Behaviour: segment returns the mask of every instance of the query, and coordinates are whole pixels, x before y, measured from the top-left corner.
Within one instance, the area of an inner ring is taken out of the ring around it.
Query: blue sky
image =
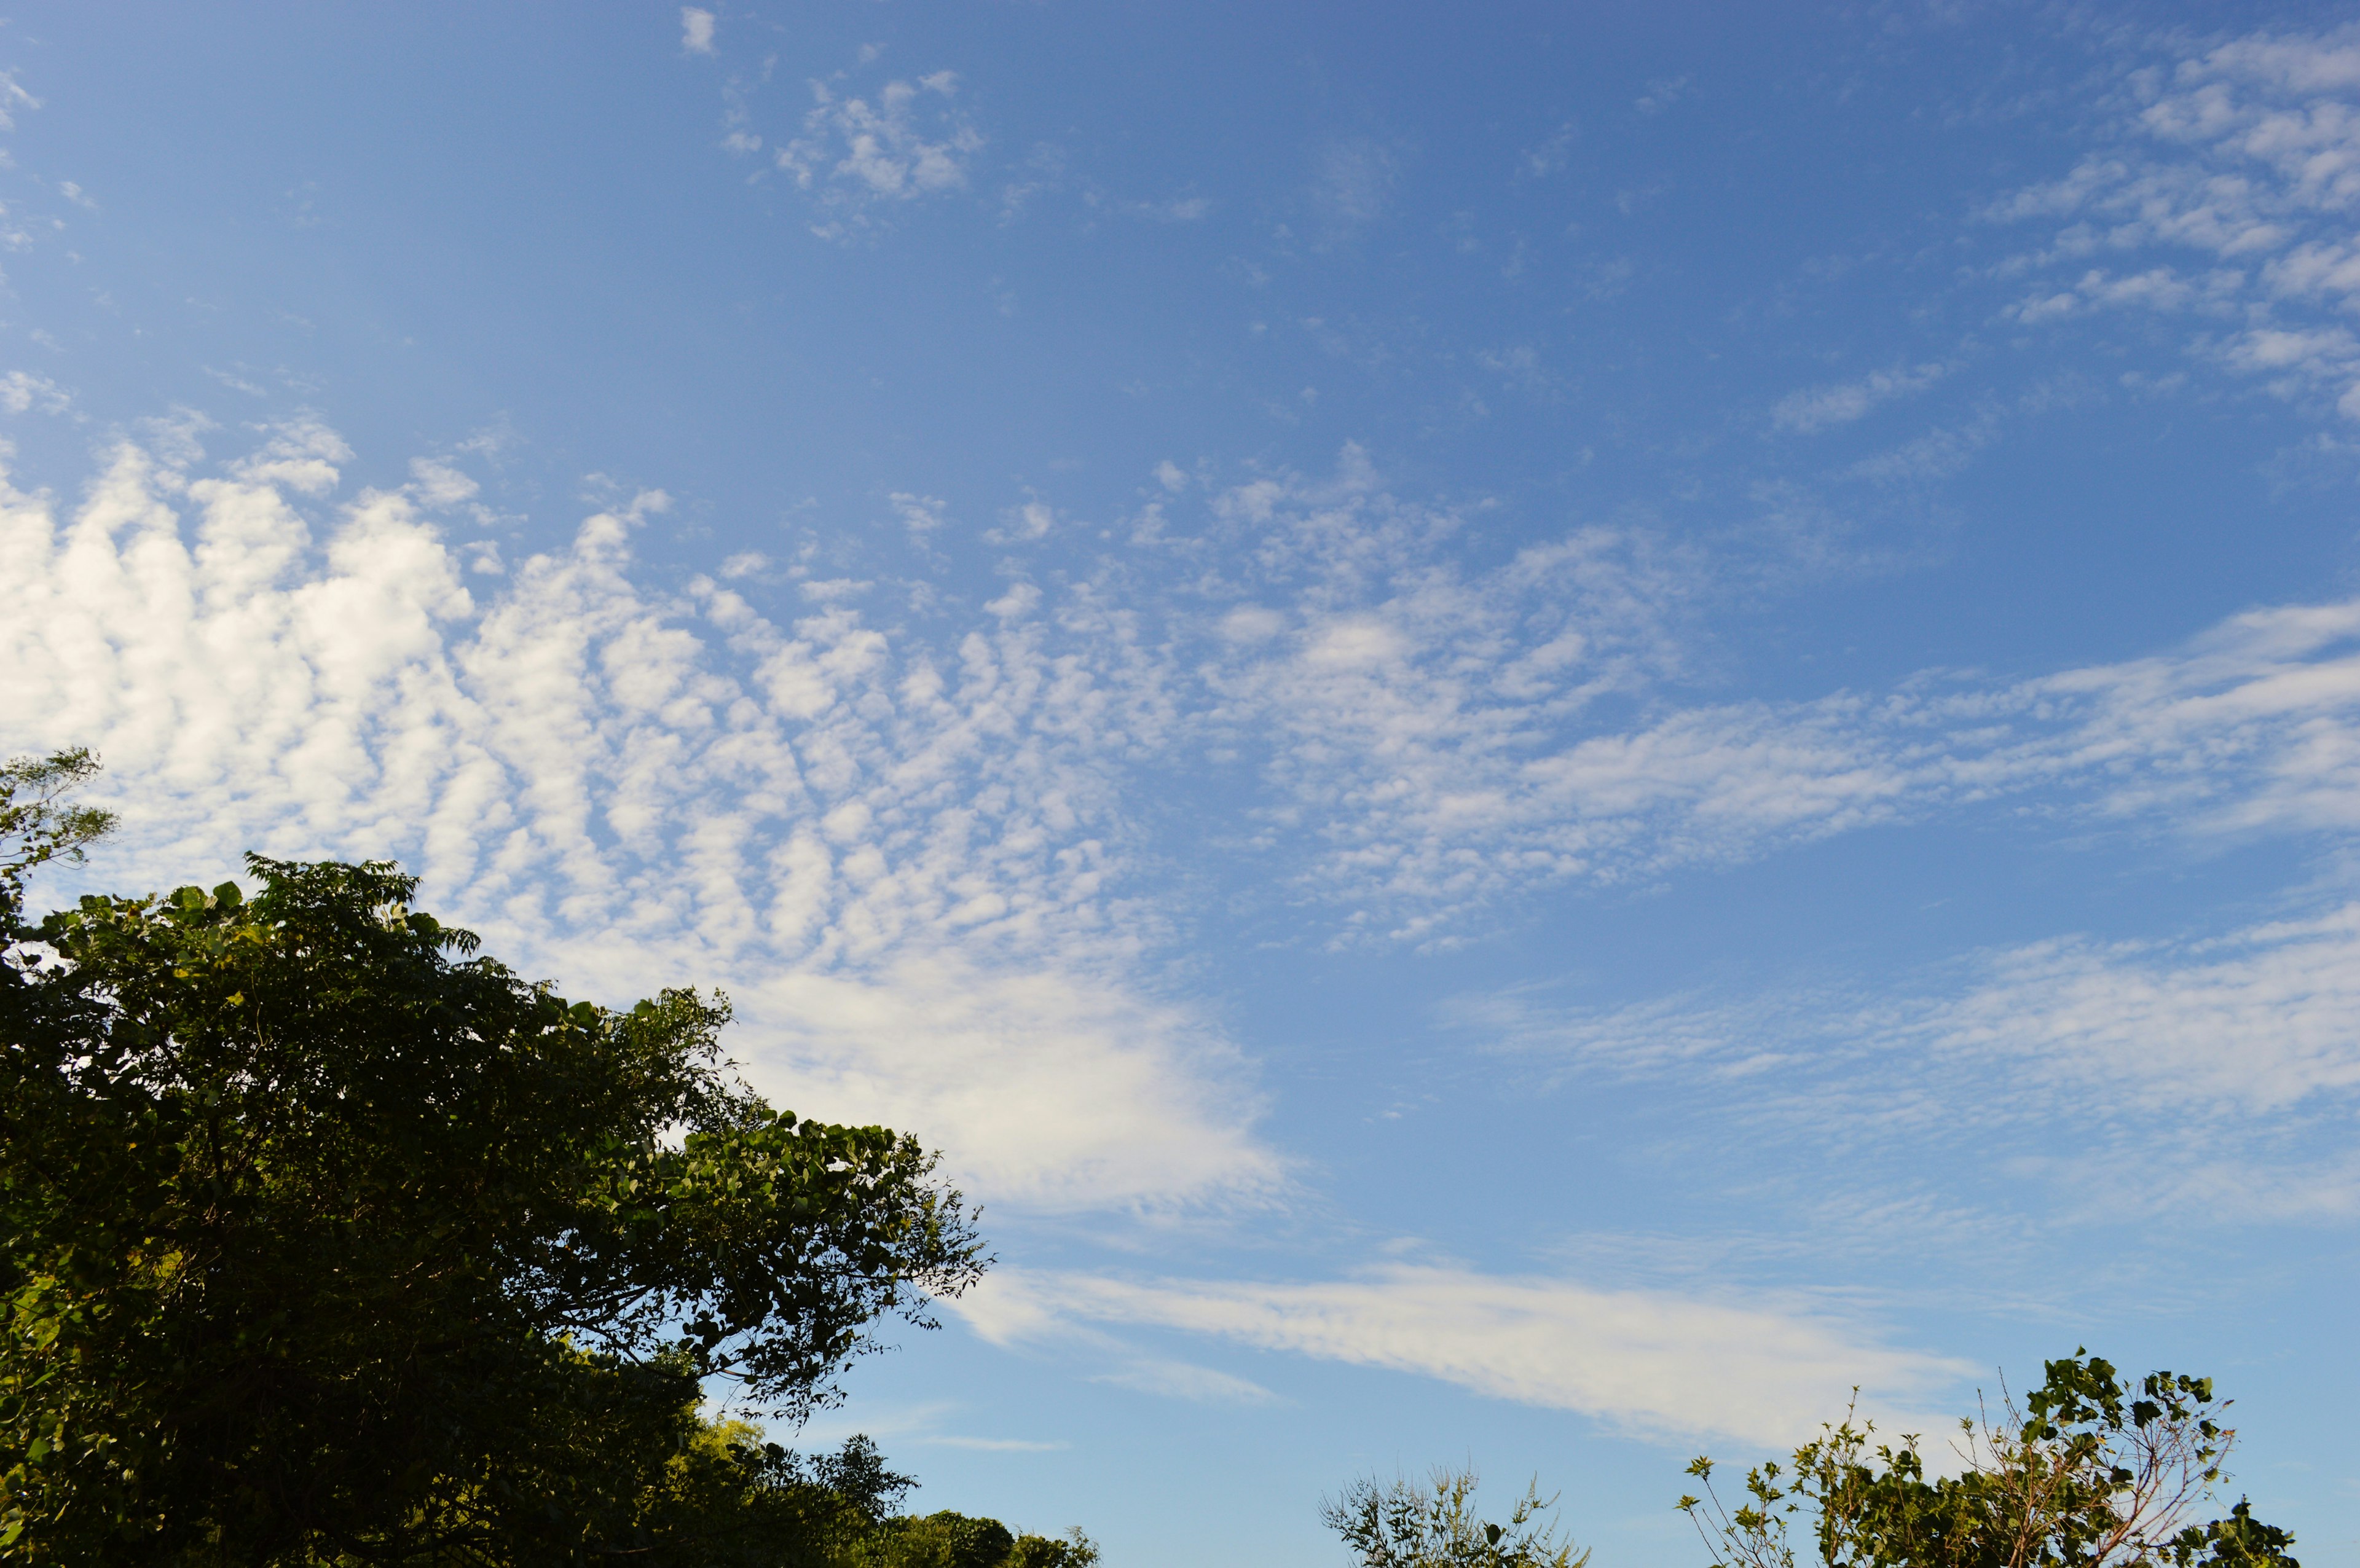
[[[609,1003],[682,981],[727,989],[748,1072],[782,1105],[914,1130],[985,1209],[1000,1265],[936,1333],[862,1365],[814,1441],[865,1429],[926,1483],[916,1503],[1092,1530],[1118,1564],[1326,1562],[1316,1504],[1358,1473],[1471,1460],[1504,1492],[1536,1472],[1601,1564],[1693,1562],[1673,1500],[1689,1454],[1758,1456],[1861,1399],[1911,1427],[2075,1347],[2218,1376],[2245,1417],[2236,1483],[2320,1564],[2360,1563],[2360,1445],[2350,1426],[2360,1110],[2360,37],[2330,6],[1083,6],[890,3],[821,7],[29,6],[0,27],[9,154],[0,169],[1,748],[97,747],[126,827],[85,875],[116,888],[217,879],[241,854],[399,857],[499,953]]]

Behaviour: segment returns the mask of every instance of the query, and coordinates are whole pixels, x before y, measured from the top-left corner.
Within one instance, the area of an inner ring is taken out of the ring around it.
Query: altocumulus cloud
[[[2170,35],[2125,51],[2106,143],[2059,177],[2018,191],[1987,210],[1990,220],[2049,225],[2047,245],[2012,259],[2003,272],[2031,280],[2010,313],[2027,324],[2125,308],[2188,321],[2190,350],[2293,397],[2321,397],[2360,419],[2360,343],[2342,322],[2360,295],[2360,252],[2351,221],[2360,202],[2360,27],[2321,33],[2262,32],[2224,39]]]
[[[127,821],[109,879],[213,875],[241,847],[283,855],[399,856],[422,871],[440,908],[483,929],[499,952],[615,1000],[688,979],[736,992],[757,1082],[809,1114],[882,1120],[922,1132],[983,1195],[1050,1208],[1223,1200],[1269,1192],[1283,1172],[1251,1131],[1258,1105],[1240,1060],[1214,1032],[1131,983],[1139,939],[1109,906],[1110,785],[1080,736],[1119,735],[1153,718],[1157,704],[1043,652],[1037,628],[1006,621],[966,637],[947,661],[900,648],[824,591],[804,618],[777,626],[710,582],[662,601],[633,585],[628,539],[659,495],[589,517],[569,550],[524,561],[497,597],[478,604],[423,506],[453,486],[366,493],[338,508],[322,541],[297,502],[328,495],[347,452],[326,430],[283,430],[258,453],[204,474],[188,437],[117,447],[71,518],[17,491],[0,497],[0,550],[15,566],[0,596],[0,645],[16,678],[0,702],[0,732],[14,747],[87,743],[104,754]]]
[[[238,460],[208,465],[187,430],[117,446],[70,517],[45,496],[6,493],[0,640],[16,677],[0,697],[0,744],[22,749],[84,742],[106,754],[129,823],[112,877],[196,874],[235,851],[403,857],[441,901],[530,965],[620,995],[693,976],[738,996],[761,1081],[800,1109],[896,1121],[939,1141],[982,1193],[1051,1207],[1264,1199],[1284,1188],[1284,1161],[1258,1139],[1251,1065],[1154,975],[1178,931],[1140,823],[1150,801],[1190,812],[1196,842],[1237,845],[1306,905],[1311,940],[1449,942],[1479,910],[1535,887],[1656,877],[1863,826],[2009,800],[2194,835],[2348,831],[2360,808],[2360,603],[2256,610],[2165,655],[2011,682],[1942,677],[1798,703],[1677,706],[1678,618],[1699,571],[1633,534],[1580,529],[1479,572],[1451,555],[1464,515],[1400,500],[1353,449],[1328,478],[1277,474],[1212,493],[1184,524],[1171,486],[1127,521],[1128,543],[1050,593],[1024,582],[933,639],[864,617],[862,583],[803,582],[802,612],[779,619],[711,578],[659,595],[636,580],[631,535],[665,501],[651,493],[589,517],[569,546],[471,582],[434,509],[473,507],[470,489],[432,463],[407,487],[333,501],[347,451],[331,430],[297,425]],[[1229,748],[1259,782],[1243,813],[1175,787],[1209,749]]]

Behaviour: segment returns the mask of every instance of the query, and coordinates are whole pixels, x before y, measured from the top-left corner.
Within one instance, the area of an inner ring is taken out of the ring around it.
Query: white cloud
[[[1521,160],[1520,173],[1535,178],[1545,178],[1567,167],[1571,147],[1578,135],[1578,127],[1571,122],[1567,122],[1549,136],[1524,152]]]
[[[1129,555],[1054,587],[1016,582],[941,644],[870,624],[858,583],[800,579],[796,617],[762,615],[727,581],[754,559],[666,595],[638,585],[628,539],[660,497],[591,517],[571,549],[507,563],[495,548],[448,545],[418,509],[468,502],[464,474],[428,461],[405,490],[326,506],[347,450],[317,425],[281,428],[247,458],[204,471],[186,430],[120,451],[82,514],[61,524],[37,496],[8,501],[7,652],[19,677],[0,699],[1,737],[18,749],[83,740],[110,756],[150,866],[248,846],[279,853],[402,854],[522,956],[606,986],[649,988],[685,970],[729,984],[774,1049],[760,1060],[781,1094],[957,1133],[970,1179],[1043,1205],[1271,1191],[1283,1172],[1250,1133],[1258,1108],[1245,1064],[1141,979],[1165,928],[1137,855],[1141,804],[1211,753],[1259,770],[1259,800],[1191,831],[1251,859],[1258,879],[1328,908],[1314,939],[1457,942],[1501,901],[1554,883],[1640,881],[1847,831],[2010,799],[2192,834],[2347,831],[2360,820],[2360,603],[2256,611],[2165,655],[2011,683],[1939,677],[1804,702],[1674,705],[1681,618],[1711,583],[1698,564],[1633,531],[1581,530],[1478,571],[1455,564],[1464,514],[1394,497],[1355,448],[1328,479],[1271,474],[1207,494],[1195,534],[1151,501]],[[1055,1123],[1013,1131],[1021,1096],[1060,1106]],[[940,504],[897,492],[906,519],[934,518]],[[1049,517],[1036,502],[1010,515],[1016,534]]]
[[[1199,1404],[1264,1405],[1276,1402],[1276,1396],[1260,1384],[1215,1369],[1160,1357],[1139,1357],[1120,1370],[1096,1376],[1094,1381]]]
[[[2027,1073],[2058,1086],[2096,1087],[2147,1109],[2277,1112],[2322,1095],[2343,1097],[2360,1086],[2360,906],[2346,905],[2319,917],[2266,923],[2217,940],[2183,943],[2050,942],[1995,953],[1984,978],[1969,992],[1931,1008],[1917,1027],[1935,1051],[1979,1058],[2009,1057],[2018,1082]]]
[[[1072,1446],[1068,1442],[1014,1439],[1001,1439],[956,1435],[925,1435],[913,1440],[923,1445],[953,1448],[989,1453],[1036,1453],[1063,1451]]]
[[[943,1432],[945,1422],[966,1413],[966,1407],[952,1400],[934,1400],[895,1405],[870,1399],[862,1400],[857,1412],[823,1412],[781,1438],[807,1450],[832,1446],[858,1434],[920,1446],[943,1447],[990,1453],[1056,1452],[1071,1446],[1065,1441],[980,1436]]]
[[[1244,1135],[1259,1111],[1236,1055],[1183,1008],[1149,1002],[1120,985],[1054,970],[1041,953],[1028,970],[982,964],[945,942],[899,957],[832,973],[811,965],[768,982],[748,975],[733,988],[743,1011],[807,1100],[835,1107],[826,1114],[940,1132],[975,1190],[1000,1199],[1059,1209],[1152,1205],[1177,1197],[1274,1188],[1282,1175],[1276,1161]],[[1020,914],[985,893],[976,918],[988,925]],[[1011,946],[1006,934],[990,933],[989,946]]]
[[[16,369],[0,377],[0,408],[13,414],[20,414],[37,408],[45,413],[63,412],[70,405],[72,397],[49,378]]]
[[[15,114],[21,110],[38,110],[41,105],[41,102],[20,85],[14,71],[0,71],[0,130],[12,130],[16,128]]]
[[[1773,422],[1780,428],[1806,434],[1858,419],[1883,403],[1925,389],[1941,378],[1948,366],[1928,363],[1912,368],[1876,372],[1852,382],[1795,392],[1781,399],[1772,409]]]
[[[2064,289],[2046,280],[2007,313],[2027,325],[2109,307],[2212,315],[2245,323],[2242,332],[2198,333],[2189,346],[2235,369],[2269,376],[2272,389],[2291,397],[2323,393],[2360,419],[2360,360],[2348,335],[2319,314],[2360,308],[2360,265],[2355,265],[2350,223],[2360,204],[2360,87],[2350,63],[2360,57],[2360,30],[2350,26],[2321,35],[2260,33],[2204,44],[2175,35],[2123,75],[2111,146],[2084,157],[2064,176],[2017,191],[1986,211],[1995,222],[2062,222],[2047,251],[2016,263],[2043,270],[2078,265],[2080,276]],[[2155,255],[2174,252],[2210,263],[2193,273]],[[2087,265],[2102,254],[2127,263],[2127,269]]]
[[[475,498],[481,488],[473,478],[447,463],[430,458],[416,458],[410,463],[414,492],[420,503],[432,509],[449,508]]]
[[[2001,426],[1996,411],[1987,408],[1961,424],[1932,429],[1893,448],[1852,463],[1842,469],[1843,476],[1883,484],[1918,483],[1946,478],[1963,470],[1979,452],[1998,438]]]
[[[699,7],[683,6],[680,13],[682,27],[682,47],[684,52],[709,55],[715,54],[716,15],[710,10]]]
[[[1499,350],[1479,350],[1474,356],[1478,365],[1529,392],[1543,395],[1555,387],[1554,379],[1542,369],[1538,351],[1530,344],[1523,344]]]
[[[1081,1325],[1109,1324],[1181,1331],[1279,1352],[1431,1377],[1490,1397],[1579,1412],[1622,1429],[1662,1438],[1721,1437],[1765,1446],[1793,1443],[1841,1411],[1845,1389],[1860,1385],[1865,1410],[1908,1412],[1973,1369],[1955,1361],[1886,1346],[1856,1324],[1803,1301],[1727,1301],[1655,1290],[1604,1290],[1561,1279],[1488,1275],[1451,1267],[1393,1264],[1348,1279],[1309,1282],[1148,1280],[1001,1269],[955,1307],[978,1333],[999,1344],[1052,1340]]]
[[[1115,203],[1115,210],[1128,215],[1162,223],[1190,223],[1200,221],[1211,212],[1213,204],[1210,199],[1201,196],[1171,197],[1162,201],[1126,201]]]
[[[1396,161],[1386,148],[1367,138],[1349,138],[1328,144],[1315,158],[1311,193],[1313,204],[1331,236],[1343,236],[1362,229],[1381,217],[1389,204],[1398,175]]]
[[[1813,702],[1677,706],[1684,618],[1715,592],[1710,568],[1637,531],[1584,528],[1480,572],[1458,565],[1452,548],[1468,517],[1406,502],[1384,489],[1364,452],[1348,447],[1328,478],[1278,473],[1211,492],[1198,533],[1159,497],[1137,519],[1133,539],[1148,555],[1123,567],[1123,601],[1137,614],[1158,608],[1146,575],[1159,556],[1172,561],[1183,663],[1164,677],[1191,738],[1261,767],[1265,798],[1245,842],[1303,891],[1332,901],[1337,940],[1459,941],[1478,910],[1549,882],[1651,879],[1681,866],[1740,861],[1795,842],[2012,797],[2197,832],[2302,831],[2348,820],[2360,795],[2360,762],[2344,738],[2360,717],[2345,667],[2359,654],[2360,605],[2300,606],[2251,613],[2171,654],[2012,683],[1930,675],[1883,693],[1835,693]],[[1861,464],[1863,477],[1907,478],[1961,461],[1991,434],[1989,416]]]
[[[872,94],[847,97],[825,82],[811,82],[814,103],[803,119],[801,134],[778,147],[774,164],[802,189],[817,194],[826,217],[814,229],[826,237],[844,237],[873,223],[877,213],[894,204],[965,189],[972,158],[985,144],[981,135],[954,105],[959,82],[954,71],[939,71],[914,80],[890,80]]]
[[[1214,514],[1249,555],[1232,564],[1205,664],[1208,727],[1241,747],[1268,746],[1264,776],[1274,795],[1259,844],[1344,909],[1343,931],[1413,941],[1456,940],[1472,912],[1514,892],[1562,880],[1631,881],[1686,865],[1741,861],[1784,844],[2011,797],[2201,834],[2346,830],[2360,821],[2360,602],[2251,611],[2171,653],[2010,683],[1930,675],[1883,693],[1837,693],[1810,702],[1675,707],[1663,695],[1678,669],[1682,606],[1711,590],[1706,572],[1633,533],[1585,529],[1480,574],[1456,568],[1443,547],[1460,519],[1392,497],[1355,452],[1330,481],[1273,476],[1216,495]],[[1607,697],[1650,702],[1636,721],[1605,705]],[[1942,438],[1953,445],[1981,439],[1973,427]]]
[[[1691,79],[1685,74],[1677,77],[1651,79],[1647,84],[1647,93],[1634,101],[1633,107],[1642,114],[1652,114],[1659,113],[1679,101],[1688,92]]]
[[[1991,951],[1899,983],[1840,983],[1725,1000],[1677,996],[1604,1010],[1552,1009],[1517,994],[1461,998],[1446,1009],[1448,1022],[1498,1049],[1590,1072],[1666,1078],[1755,1127],[1784,1121],[1790,1136],[1853,1148],[1883,1144],[1912,1168],[1963,1143],[1984,1166],[2006,1166],[2066,1192],[2071,1208],[2108,1214],[2172,1213],[2240,1222],[2348,1216],[2360,1211],[2360,1163],[2350,1156],[2345,1130],[2360,1106],[2360,905],[2350,904],[2202,938],[2106,942],[2067,937]]]
[[[1002,545],[1033,542],[1045,538],[1055,526],[1055,512],[1045,503],[1034,498],[1003,510],[1001,526],[984,534],[987,542]]]
[[[713,582],[655,596],[635,583],[629,539],[661,497],[592,516],[569,549],[527,559],[479,603],[454,552],[405,493],[369,492],[329,506],[344,443],[316,425],[275,431],[254,455],[205,471],[184,434],[163,449],[119,446],[79,513],[60,520],[44,496],[0,495],[0,652],[15,674],[0,699],[0,744],[14,751],[85,743],[103,753],[126,822],[110,880],[213,878],[245,847],[284,855],[399,856],[424,875],[435,903],[523,965],[615,1002],[682,980],[729,988],[745,1018],[735,1042],[765,1090],[807,1114],[891,1120],[946,1149],[952,1171],[981,1196],[1055,1208],[1124,1207],[1251,1197],[1275,1190],[1284,1174],[1250,1130],[1259,1109],[1244,1062],[1186,1008],[1143,989],[1136,965],[1153,924],[1117,896],[1125,832],[1102,746],[1154,746],[1165,708],[1119,638],[1054,655],[1037,618],[1014,612],[940,649],[897,643],[835,595],[781,625]]]
[[[941,528],[945,521],[945,503],[938,498],[895,491],[890,495],[889,501],[905,527],[912,536],[922,537]]]

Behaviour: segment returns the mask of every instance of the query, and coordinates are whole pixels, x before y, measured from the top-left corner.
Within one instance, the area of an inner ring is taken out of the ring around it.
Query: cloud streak
[[[1904,1412],[1973,1371],[1963,1363],[1886,1346],[1853,1323],[1804,1303],[1730,1302],[1657,1290],[1606,1290],[1548,1277],[1488,1275],[1453,1267],[1393,1263],[1347,1279],[1303,1282],[1207,1281],[1000,1270],[956,1308],[977,1333],[1000,1345],[1047,1339],[1089,1324],[1177,1331],[1264,1350],[1429,1377],[1492,1398],[1578,1412],[1624,1430],[1661,1439],[1722,1438],[1764,1446],[1791,1444],[1841,1410],[1829,1401],[1857,1383],[1869,1410]]]
[[[1896,985],[1861,981],[1724,999],[1683,996],[1601,1010],[1551,1008],[1518,993],[1460,998],[1444,1010],[1447,1023],[1493,1048],[1570,1073],[1671,1080],[1761,1131],[1919,1165],[1939,1150],[1970,1149],[1977,1164],[2007,1169],[2069,1195],[2067,1217],[2174,1214],[2234,1223],[2342,1220],[2360,1212],[2360,1165],[2348,1154],[2349,1129],[2360,1108],[2360,905],[2345,904],[2206,937],[2106,942],[2068,936],[1982,953]]]
[[[1935,363],[1907,369],[1876,372],[1852,382],[1797,391],[1781,399],[1772,409],[1773,423],[1780,429],[1808,434],[1860,419],[1882,404],[1924,390],[1941,378],[1948,367]]]

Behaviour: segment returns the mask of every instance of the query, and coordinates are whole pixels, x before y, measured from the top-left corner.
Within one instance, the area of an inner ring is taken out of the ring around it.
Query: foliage
[[[1076,1528],[1061,1539],[1015,1534],[999,1521],[943,1511],[888,1520],[865,1541],[854,1560],[858,1568],[1089,1568],[1098,1561],[1098,1549]]]
[[[792,1454],[773,1455],[773,1462],[789,1480],[826,1489],[844,1502],[866,1531],[886,1521],[903,1497],[917,1485],[913,1478],[889,1470],[874,1443],[864,1434],[855,1434],[836,1454],[816,1456],[806,1464]],[[751,1435],[750,1426],[732,1429]]]
[[[40,757],[17,757],[0,765],[0,941],[8,939],[20,909],[24,877],[30,870],[55,858],[79,864],[84,857],[83,846],[106,833],[115,824],[114,814],[100,809],[67,804],[65,797],[97,776],[99,761],[84,747]]]
[[[1079,1527],[1072,1527],[1057,1539],[1027,1534],[1019,1534],[1006,1568],[1094,1568],[1100,1559],[1099,1549]]]
[[[1874,1424],[1848,1417],[1795,1452],[1791,1471],[1771,1462],[1748,1472],[1748,1501],[1730,1511],[1711,1487],[1712,1461],[1699,1457],[1689,1467],[1707,1493],[1681,1498],[1719,1568],[1792,1568],[1796,1555],[1788,1520],[1805,1519],[1819,1563],[1870,1568],[1928,1564],[1977,1568],[2185,1568],[2219,1563],[2294,1568],[2291,1534],[2255,1520],[2242,1499],[2226,1517],[2199,1528],[2187,1518],[2219,1486],[2235,1433],[2218,1420],[2230,1402],[2215,1399],[2212,1380],[2158,1371],[2130,1387],[2108,1362],[2081,1351],[2045,1365],[2046,1380],[2019,1408],[2005,1397],[2001,1420],[1961,1421],[1961,1474],[1929,1478],[1915,1436],[1871,1448]]]
[[[1590,1554],[1557,1541],[1555,1524],[1539,1519],[1556,1501],[1540,1498],[1535,1479],[1514,1506],[1505,1524],[1484,1522],[1472,1503],[1479,1479],[1473,1471],[1438,1467],[1424,1486],[1400,1477],[1387,1484],[1364,1476],[1349,1485],[1339,1498],[1322,1501],[1322,1519],[1340,1535],[1363,1568],[1581,1568]]]
[[[706,1379],[792,1419],[831,1399],[834,1375],[890,1314],[923,1323],[929,1296],[960,1291],[984,1267],[969,1214],[914,1140],[883,1129],[808,1123],[764,1105],[719,1058],[727,1001],[675,989],[622,1013],[563,999],[475,953],[476,939],[410,908],[416,883],[389,866],[247,862],[262,890],[181,888],[166,898],[93,898],[27,928],[13,902],[25,868],[77,849],[105,824],[57,800],[92,765],[71,753],[5,774],[8,942],[0,974],[0,1560],[23,1563],[559,1563],[624,1551],[648,1563],[815,1561],[869,1532],[901,1480],[849,1455],[819,1471],[696,1416]]]

